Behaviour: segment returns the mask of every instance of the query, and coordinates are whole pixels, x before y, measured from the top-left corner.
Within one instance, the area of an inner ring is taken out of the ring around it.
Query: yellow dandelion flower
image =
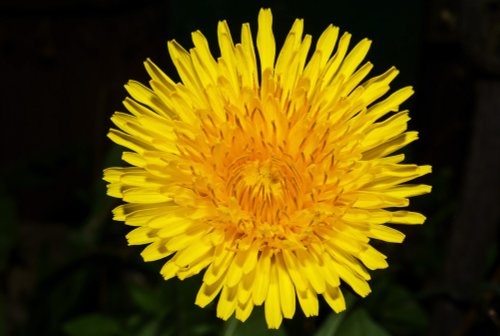
[[[431,186],[405,183],[431,171],[431,167],[402,163],[405,155],[393,153],[418,138],[417,132],[407,131],[408,111],[399,111],[399,105],[413,94],[412,87],[406,87],[388,95],[389,85],[399,72],[394,67],[379,76],[364,80],[372,68],[371,62],[362,63],[372,42],[365,38],[349,51],[350,34],[339,35],[339,28],[331,25],[321,34],[310,57],[311,36],[303,34],[303,20],[297,18],[278,54],[272,29],[272,14],[268,8],[259,12],[256,51],[249,24],[242,24],[240,43],[234,44],[226,20],[218,23],[219,58],[213,57],[206,39],[199,30],[192,34],[193,48],[187,51],[174,40],[168,43],[168,51],[182,81],[175,83],[149,59],[144,64],[151,79],[149,88],[130,80],[125,87],[132,98],[125,98],[124,104],[129,113],[116,112],[111,119],[118,129],[111,129],[108,138],[130,150],[123,153],[123,159],[133,167],[106,168],[104,175],[110,196],[120,198],[126,203],[113,210],[114,219],[136,227],[126,236],[130,245],[148,244],[141,254],[145,261],[169,258],[161,269],[162,277],[183,279],[205,271],[195,303],[203,308],[218,296],[217,316],[225,320],[234,314],[240,321],[246,321],[255,306],[263,305],[268,328],[279,328],[283,318],[293,318],[297,302],[306,316],[318,315],[318,294],[337,312],[345,310],[345,302],[340,288],[343,281],[362,297],[369,294],[370,270],[388,267],[386,257],[370,245],[371,239],[402,243],[405,235],[385,224],[422,224],[426,218],[419,213],[394,209],[408,207],[410,197],[430,192]]]

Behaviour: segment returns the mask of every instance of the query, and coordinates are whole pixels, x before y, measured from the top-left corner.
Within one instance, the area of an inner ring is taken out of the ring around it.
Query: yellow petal
[[[124,86],[132,98],[133,98],[138,102],[148,107],[158,114],[163,115],[168,109],[155,92],[140,83],[136,81],[131,80]]]
[[[206,242],[202,239],[197,241],[186,248],[180,251],[176,255],[176,264],[182,267],[188,266],[194,263],[198,259],[211,259],[210,255],[213,250],[212,245]]]
[[[396,111],[398,110],[400,104],[407,100],[414,92],[412,86],[408,86],[398,90],[387,98],[380,102],[372,106],[368,111],[369,115],[373,115],[374,117],[379,118],[383,116],[389,112]]]
[[[143,168],[147,163],[147,161],[141,156],[136,153],[132,152],[123,152],[122,156],[122,160],[134,166],[140,167]]]
[[[279,53],[276,63],[276,73],[280,74],[284,73],[287,65],[292,61],[292,57],[299,47],[302,39],[302,35],[304,26],[304,23],[302,19],[296,19],[293,24]]]
[[[400,243],[404,240],[405,236],[404,234],[399,231],[383,225],[371,225],[370,228],[370,236],[373,238],[386,241],[389,242]]]
[[[338,75],[342,75],[346,78],[349,78],[354,72],[365,57],[371,45],[371,41],[366,38],[364,38],[353,48],[345,58],[339,71]]]
[[[382,192],[376,192],[361,191],[355,192],[352,196],[355,200],[353,206],[357,208],[374,209],[380,208],[399,207],[406,207],[409,203],[408,199],[404,198],[391,196],[386,194]]]
[[[230,266],[229,265],[228,273],[226,277],[226,286],[231,287],[233,287],[237,285],[240,281],[243,274],[243,268],[244,260],[248,253],[248,251],[239,251]]]
[[[356,255],[363,263],[367,267],[372,270],[376,269],[380,269],[387,268],[388,264],[386,260],[386,256],[381,253],[369,245],[366,245],[365,249],[361,252]]]
[[[186,234],[187,230],[193,227],[194,222],[191,218],[187,218],[174,216],[169,214],[156,217],[150,220],[147,225],[150,227],[158,229],[158,236],[165,238],[170,238],[182,234]]]
[[[356,88],[361,81],[367,76],[372,69],[373,68],[373,64],[369,62],[367,62],[350,77],[346,82],[343,87],[341,92],[340,93],[341,96],[346,96],[350,94],[352,90]]]
[[[360,262],[350,254],[344,252],[338,249],[334,250],[329,249],[331,250],[327,250],[332,257],[332,258],[336,263],[344,265],[347,269],[357,276],[361,277],[365,280],[370,280],[370,275]]]
[[[345,32],[340,39],[336,52],[332,58],[328,62],[325,69],[323,80],[323,87],[330,84],[339,67],[342,63],[347,52],[351,37],[351,34]],[[340,78],[336,78],[337,80]]]
[[[155,203],[166,202],[172,199],[164,194],[157,188],[150,188],[134,187],[123,191],[123,199],[125,202],[134,203],[146,204],[147,203]]]
[[[340,313],[346,309],[346,304],[343,295],[341,291],[338,287],[333,287],[328,285],[326,289],[325,293],[323,293],[323,296],[328,304],[336,313]]]
[[[180,269],[177,273],[177,277],[181,280],[191,277],[197,274],[198,274],[210,264],[211,260],[210,258],[199,258],[190,265],[187,267]]]
[[[175,262],[175,255],[173,258],[166,262],[163,266],[160,271],[160,273],[166,281],[167,280],[172,278],[176,275],[180,268]]]
[[[324,263],[324,267],[326,276],[326,284],[330,287],[336,287],[340,286],[340,278],[338,274],[339,273],[335,271],[335,265],[332,260],[330,256],[326,253],[322,254],[322,259]]]
[[[407,130],[407,124],[410,119],[407,112],[401,112],[394,115],[387,119],[382,122],[374,124],[371,128],[367,133],[361,145],[365,149],[372,148],[386,142],[393,137],[402,133]]]
[[[222,288],[224,281],[224,276],[223,278],[224,273],[222,273],[220,277],[210,284],[203,282],[198,292],[195,300],[195,304],[203,308],[213,301],[216,296],[218,295]]]
[[[254,270],[257,264],[258,260],[258,255],[260,244],[257,240],[252,243],[252,244],[247,253],[247,255],[244,263],[242,268],[244,274],[248,274]]]
[[[270,267],[269,282],[269,288],[266,300],[265,301],[265,317],[268,327],[272,329],[278,329],[282,322],[283,317],[281,309],[280,298],[280,284],[278,278],[278,274],[277,267],[275,262],[273,262]]]
[[[172,40],[167,43],[169,53],[171,57],[173,63],[176,68],[179,75],[183,83],[186,87],[192,94],[197,100],[202,100],[201,96],[201,92],[203,92],[203,88],[197,76],[192,64],[191,58],[188,52],[176,41]]]
[[[222,277],[226,274],[227,270],[233,259],[235,253],[233,251],[225,250],[224,245],[219,245],[215,251],[214,260],[210,266],[209,266],[204,275],[203,282],[209,285],[219,282]]]
[[[273,69],[274,67],[275,54],[276,50],[275,41],[272,29],[272,14],[270,9],[261,9],[258,16],[257,48],[258,48],[260,59],[260,65],[262,74],[269,69]]]
[[[243,304],[239,303],[238,303],[236,307],[235,317],[239,320],[243,322],[245,322],[251,314],[252,311],[254,306],[252,301],[250,300]]]
[[[237,61],[239,65],[238,70],[242,77],[242,87],[253,88],[257,87],[257,69],[255,53],[252,35],[249,24],[242,24],[241,35],[241,44],[236,45],[236,53]]]
[[[317,296],[310,287],[307,290],[303,291],[297,291],[298,300],[300,305],[303,312],[306,317],[314,316],[318,316],[319,306]]]
[[[236,308],[237,301],[236,299],[237,287],[230,288],[226,286],[224,286],[218,301],[217,308],[217,317],[222,318],[220,319],[226,320],[232,315]]]
[[[153,111],[144,105],[137,102],[129,97],[126,97],[124,101],[122,102],[125,108],[133,115],[137,117],[146,116],[154,117],[158,115],[155,111]]]
[[[320,272],[316,264],[312,259],[309,253],[302,250],[297,250],[296,255],[297,253],[297,259],[301,268],[301,270],[317,294],[318,293],[323,293],[325,289],[325,282],[323,278],[318,276]]]
[[[389,221],[390,223],[407,224],[421,224],[425,222],[426,217],[419,213],[406,211],[395,211],[390,214],[392,215],[390,220]]]
[[[199,31],[196,31],[191,34],[194,46],[195,46],[192,55],[193,64],[195,65],[195,69],[202,83],[205,87],[210,84],[216,84],[218,76],[219,76],[217,63],[214,59],[210,51],[209,47],[208,42],[203,34]],[[195,58],[200,64],[195,64]],[[204,72],[205,76],[199,76]]]
[[[418,132],[414,131],[409,131],[411,132],[406,132],[397,136],[378,146],[374,148],[367,149],[363,154],[363,160],[368,160],[382,157],[391,154],[397,150],[402,148],[408,144],[418,139]]]
[[[349,284],[354,291],[359,295],[363,297],[367,296],[371,291],[369,286],[365,279],[362,278],[358,275],[350,270],[340,263],[336,263],[336,269],[340,276],[342,280]]]
[[[275,257],[275,266],[278,277],[279,291],[280,296],[281,310],[283,314],[283,317],[291,319],[294,315],[296,306],[295,295],[295,290],[291,279],[289,275],[285,264],[283,258],[284,257],[280,254]]]
[[[282,252],[283,260],[285,263],[286,268],[294,284],[297,289],[297,291],[306,292],[308,288],[308,283],[303,274],[300,270],[297,259],[294,253],[285,249]]]
[[[316,50],[320,51],[321,55],[320,68],[323,68],[330,57],[333,50],[337,41],[339,32],[339,28],[334,26],[331,23],[323,32],[318,39],[316,46]]]
[[[158,68],[156,64],[149,58],[148,57],[144,63],[146,70],[152,79],[161,83],[162,83],[165,88],[169,91],[174,91],[175,89],[175,84],[172,79],[165,74],[162,70]]]
[[[154,261],[167,257],[173,253],[175,251],[171,251],[166,248],[166,242],[163,240],[159,240],[154,242],[149,245],[141,252],[141,256],[142,256],[144,261],[148,262],[150,261]]]
[[[230,30],[226,21],[225,20],[219,21],[217,29],[218,42],[221,54],[221,58],[218,65],[225,64],[226,76],[229,80],[233,88],[239,94],[239,86],[237,72],[237,64],[235,52],[235,47],[232,38]]]
[[[157,230],[146,227],[139,227],[129,232],[126,236],[129,245],[138,245],[147,244],[154,241],[158,240],[157,234]]]
[[[255,278],[253,286],[253,301],[255,305],[261,305],[267,297],[269,286],[269,278],[271,263],[271,257],[272,253],[270,248],[265,248],[260,255],[259,260],[257,264]]]
[[[361,222],[373,224],[382,224],[388,222],[392,217],[391,212],[382,210],[368,209],[362,209],[352,208],[347,210],[345,214],[342,217],[343,220],[352,223],[357,223]]]
[[[372,78],[363,83],[362,86],[364,89],[361,99],[368,105],[381,97],[390,89],[389,84],[400,72],[394,67],[392,67],[384,73],[378,76]]]
[[[166,203],[160,203],[158,204],[123,204],[113,209],[114,220],[119,220],[123,221],[127,219],[132,219],[136,217],[143,217],[148,218],[151,216],[157,215],[159,211],[170,208],[172,204]]]
[[[243,275],[242,280],[239,282],[238,287],[238,302],[243,305],[250,301],[254,302],[251,300],[252,292],[252,288],[256,273],[254,269],[251,273]]]
[[[187,247],[197,241],[203,238],[206,233],[203,231],[207,229],[202,226],[198,226],[194,228],[193,232],[187,231],[186,234],[176,236],[167,241],[167,248],[171,250],[177,250],[175,251],[181,250]]]
[[[138,139],[118,130],[114,129],[110,129],[109,133],[107,135],[112,141],[120,145],[130,149],[138,153],[142,153],[147,150],[154,150],[154,147]]]
[[[385,190],[385,193],[392,196],[397,197],[411,197],[421,195],[428,193],[430,193],[432,189],[432,187],[428,185],[422,185],[404,184],[406,185],[402,185]]]

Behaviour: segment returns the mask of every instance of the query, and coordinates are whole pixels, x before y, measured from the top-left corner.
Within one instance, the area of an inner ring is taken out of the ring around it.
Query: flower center
[[[273,157],[262,159],[257,159],[248,157],[233,164],[228,181],[227,186],[229,194],[236,198],[241,209],[245,211],[255,219],[257,223],[261,223],[265,222],[271,224],[278,223],[283,215],[286,215],[298,208],[298,198],[300,185],[299,180],[299,176],[295,170],[292,163],[282,159]]]

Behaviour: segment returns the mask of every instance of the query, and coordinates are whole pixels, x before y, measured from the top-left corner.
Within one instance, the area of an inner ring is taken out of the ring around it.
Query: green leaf
[[[395,334],[400,335],[419,335],[426,332],[425,331],[428,321],[427,315],[409,291],[403,287],[393,284],[388,287],[380,301],[377,304],[378,307],[376,315],[381,322],[390,330]]]
[[[349,314],[345,318],[345,319],[338,328],[336,333],[331,335],[352,336],[391,336],[386,330],[376,323],[364,309],[360,308],[354,310]]]
[[[163,287],[159,286],[156,288],[148,288],[134,284],[129,286],[129,292],[134,303],[143,311],[157,316],[160,315],[164,315],[170,309],[170,305],[166,304],[162,298],[164,297],[163,292]]]
[[[269,330],[266,323],[262,307],[255,307],[254,310],[250,316],[247,321],[243,322],[238,321],[234,316],[225,323],[225,327],[222,336],[249,336],[258,335],[281,336],[286,336],[286,333],[283,327],[277,330]]]
[[[110,317],[104,315],[98,314],[89,314],[78,317],[67,322],[63,326],[63,330],[65,335],[72,336],[86,336],[90,335],[95,336],[114,336],[120,334],[120,324],[114,319]]]
[[[161,324],[161,320],[157,319],[153,319],[155,320],[146,321],[148,322],[144,323],[140,329],[141,330],[134,335],[138,336],[157,336]]]
[[[50,273],[42,279],[46,280],[42,282],[32,303],[32,310],[38,312],[33,316],[33,320],[29,327],[32,333],[36,333],[37,328],[43,325],[48,334],[57,334],[60,330],[62,323],[67,320],[68,312],[72,311],[81,304],[82,296],[89,277],[89,268],[81,267],[71,272],[64,273],[64,276],[54,277],[54,273]],[[41,257],[37,262],[42,266],[46,264],[40,261]]]
[[[346,315],[346,312],[339,314],[332,312],[330,315],[315,334],[315,336],[327,336],[336,335],[337,331],[344,319]]]

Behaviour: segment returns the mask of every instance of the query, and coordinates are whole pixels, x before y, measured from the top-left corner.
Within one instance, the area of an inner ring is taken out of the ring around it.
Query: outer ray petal
[[[255,278],[253,288],[253,301],[255,305],[261,305],[265,300],[268,294],[269,286],[270,281],[269,276],[271,268],[271,256],[272,252],[269,248],[265,248],[259,258],[259,261],[257,265],[256,270]]]
[[[236,296],[237,294],[237,287],[230,288],[224,285],[217,304],[217,317],[222,318],[220,319],[226,320],[233,314],[236,308],[237,302]]]
[[[292,282],[283,259],[283,257],[280,253],[279,255],[275,256],[275,268],[277,273],[279,290],[279,294],[281,307],[281,311],[284,317],[290,319],[294,317],[296,304],[295,299],[295,289]]]
[[[269,287],[267,297],[265,301],[265,317],[268,327],[273,329],[277,329],[280,327],[283,317],[281,307],[283,306],[280,302],[280,283],[278,277],[278,273],[277,266],[274,261],[271,265],[269,277]]]
[[[266,70],[274,68],[274,64],[276,49],[274,36],[272,30],[272,15],[270,9],[261,9],[259,13],[258,20],[257,47],[259,52],[260,60],[260,67],[263,75]]]
[[[327,286],[325,293],[323,293],[323,296],[328,304],[335,312],[339,313],[345,310],[346,308],[346,304],[343,295],[341,291],[338,287]]]

